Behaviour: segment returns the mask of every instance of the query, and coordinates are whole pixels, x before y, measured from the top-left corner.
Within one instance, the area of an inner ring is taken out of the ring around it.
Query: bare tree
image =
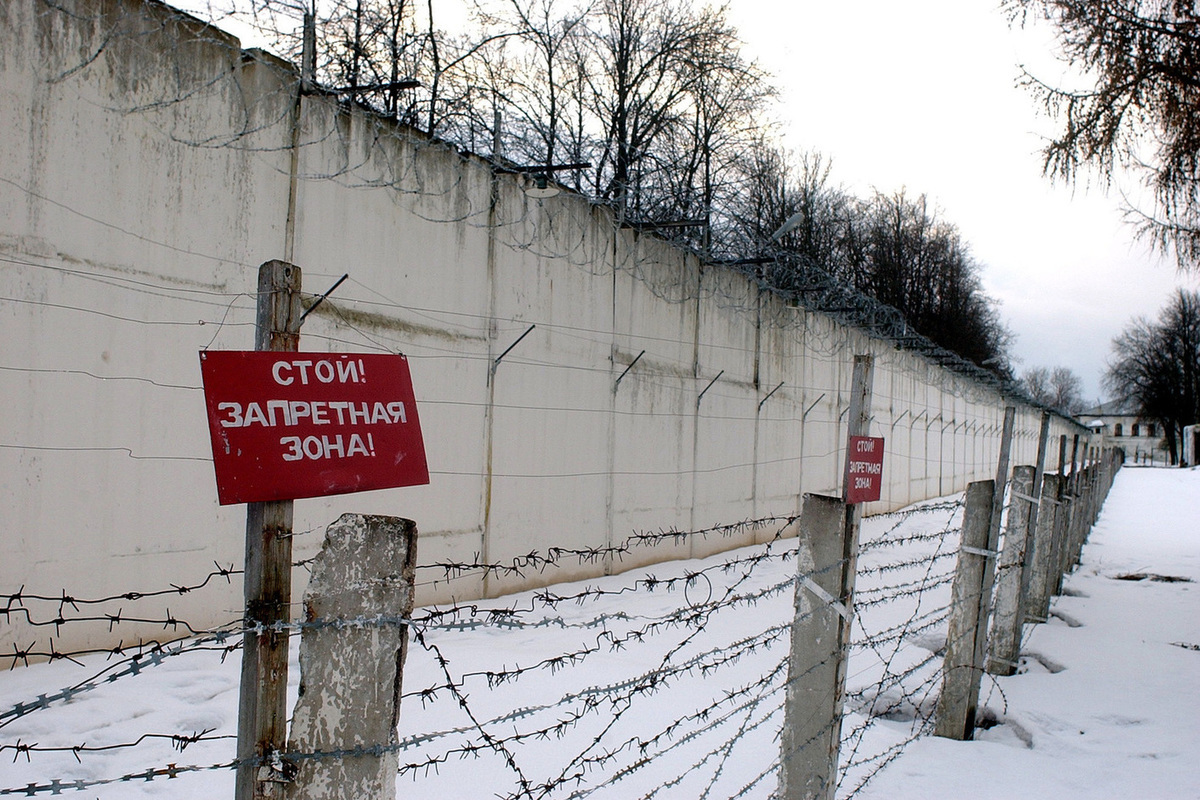
[[[1083,380],[1069,368],[1064,366],[1057,366],[1050,372],[1051,406],[1072,415],[1079,413],[1083,408]]]
[[[1183,427],[1200,421],[1200,292],[1179,289],[1154,322],[1144,318],[1136,318],[1113,342],[1113,355],[1105,379],[1106,388],[1117,396],[1130,398],[1144,418],[1158,420],[1164,427],[1167,445],[1173,464],[1178,462],[1180,441]]]
[[[1173,250],[1181,269],[1200,269],[1200,9],[1193,0],[1004,0],[1013,22],[1024,25],[1031,17],[1045,19],[1056,29],[1063,60],[1085,76],[1091,88],[1077,89],[1051,85],[1026,72],[1026,81],[1048,113],[1062,124],[1059,135],[1044,148],[1046,174],[1075,182],[1082,167],[1094,166],[1105,180],[1111,180],[1116,170],[1126,168],[1142,173],[1153,191],[1155,208],[1150,211],[1129,208],[1143,232],[1164,250]]]
[[[769,273],[765,277],[773,286],[790,291],[800,290],[819,275],[832,279],[843,260],[844,231],[854,210],[854,200],[843,188],[832,183],[832,164],[826,157],[814,151],[787,153],[764,135],[760,135],[743,153],[737,164],[740,175],[738,190],[730,202],[727,238],[730,248],[752,255],[751,261],[760,262]]]
[[[708,9],[696,14],[685,0],[598,0],[590,21],[586,106],[599,131],[593,164],[594,188],[598,196],[614,201],[622,212],[640,213],[651,198],[640,195],[639,188],[650,185],[668,161],[659,145],[684,124],[694,83],[700,76],[688,59],[711,49],[715,40],[733,37],[722,13]]]
[[[1026,369],[1021,376],[1021,384],[1030,397],[1037,403],[1048,407],[1052,406],[1053,395],[1050,386],[1050,370],[1042,365]]]
[[[1021,382],[1032,399],[1045,406],[1073,415],[1082,410],[1083,402],[1082,392],[1083,388],[1082,379],[1068,367],[1058,366],[1051,368],[1036,366],[1028,369],[1022,373]]]
[[[640,188],[643,213],[652,218],[672,220],[701,219],[704,225],[686,229],[685,241],[701,248],[707,254],[733,254],[738,238],[731,209],[744,187],[740,163],[745,153],[764,132],[763,109],[775,92],[761,71],[742,57],[736,33],[718,12],[707,15],[708,34],[692,38],[678,55],[677,79],[685,89],[678,122],[663,135],[656,156],[659,167]]]
[[[567,154],[580,156],[581,131],[574,128],[580,118],[582,91],[579,66],[580,39],[586,32],[587,6],[570,5],[562,0],[509,0],[497,9],[480,13],[488,28],[514,31],[501,47],[486,55],[487,73],[480,81],[488,84],[506,116],[502,133],[504,151],[512,160],[523,163],[551,165]]]
[[[1001,322],[995,303],[983,293],[977,265],[954,225],[938,219],[924,194],[912,199],[902,191],[889,195],[877,194],[869,201],[859,204],[843,229],[843,245],[839,276],[882,302],[899,310],[916,331],[972,362],[1006,376],[1009,372],[1007,349],[1011,335]]]

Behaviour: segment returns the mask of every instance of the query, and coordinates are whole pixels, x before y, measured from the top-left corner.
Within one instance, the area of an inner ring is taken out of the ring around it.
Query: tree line
[[[1158,421],[1163,427],[1165,444],[1173,463],[1180,463],[1183,427],[1200,423],[1200,292],[1178,289],[1154,320],[1139,316],[1113,341],[1112,356],[1105,379],[1106,388],[1117,398],[1126,399],[1143,419]]]
[[[899,311],[910,330],[999,375],[1010,379],[1009,334],[980,283],[980,267],[954,225],[940,216],[927,197],[902,191],[857,198],[833,181],[829,161],[818,153],[785,151],[772,118],[776,93],[767,74],[747,55],[724,9],[683,0],[472,0],[466,22],[456,19],[452,34],[439,25],[440,6],[429,0],[333,0],[315,8],[315,77],[324,91],[505,165],[538,175],[611,205],[620,224],[657,232],[708,259],[747,271],[769,288],[802,293],[816,275],[834,280]],[[314,10],[289,0],[228,0],[251,3],[239,10],[273,35],[276,47],[299,64],[303,46],[296,16]]]

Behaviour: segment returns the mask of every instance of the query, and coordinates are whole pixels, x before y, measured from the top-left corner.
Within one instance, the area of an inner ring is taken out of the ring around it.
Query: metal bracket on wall
[[[697,398],[697,409],[699,409],[700,404],[705,394],[723,374],[725,370],[721,370],[706,386],[700,393]]]
[[[331,288],[317,298],[308,309],[303,312],[297,322],[297,330],[302,325],[306,317],[318,307],[349,277],[348,272],[338,279]]]
[[[806,419],[809,413],[815,408],[818,403],[825,398],[827,393],[823,392],[804,412],[802,416],[802,421]]]
[[[629,372],[638,361],[646,352],[644,348],[628,365],[618,378],[616,380],[614,384],[614,392],[618,388],[621,381]]]
[[[531,324],[529,328],[498,356],[494,360],[489,372],[489,380],[495,373],[501,360],[519,344],[530,333],[536,328],[536,324]]]
[[[758,410],[761,411],[761,409],[767,400],[781,388],[785,385],[785,382],[782,382],[769,392],[766,396],[762,398],[758,405]]]

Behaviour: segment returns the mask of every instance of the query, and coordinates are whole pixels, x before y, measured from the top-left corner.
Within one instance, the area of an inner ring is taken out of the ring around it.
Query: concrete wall
[[[531,200],[519,176],[496,174],[486,162],[322,97],[304,97],[296,117],[296,75],[289,66],[162,6],[130,0],[13,0],[0,4],[0,378],[6,409],[0,420],[0,590],[94,598],[199,582],[215,564],[241,568],[245,510],[217,506],[198,367],[200,349],[252,349],[257,267],[280,257],[302,266],[306,292],[321,293],[345,272],[351,279],[303,325],[302,351],[403,352],[410,358],[432,477],[430,486],[296,502],[296,556],[312,556],[326,526],[345,511],[402,515],[419,522],[419,562],[506,560],[547,547],[592,548],[621,543],[633,531],[698,528],[798,510],[802,492],[839,493],[852,358],[857,352],[876,355],[872,433],[887,437],[885,496],[868,513],[954,492],[994,472],[1005,397],[921,358],[761,292],[746,280],[614,223],[608,211],[574,195]],[[588,563],[524,579],[418,573],[418,602],[472,597],[737,546],[764,534],[748,533],[637,552],[619,563]],[[143,617],[160,606],[202,628],[240,616],[240,586],[233,584],[141,603]],[[1014,464],[1033,462],[1040,411],[1020,408]],[[110,635],[102,624],[94,633],[67,626],[72,647],[162,633],[125,626]],[[0,630],[0,647],[25,646],[40,636],[13,617]],[[1087,432],[1056,417],[1054,434]],[[537,327],[497,364],[495,360],[532,325]]]

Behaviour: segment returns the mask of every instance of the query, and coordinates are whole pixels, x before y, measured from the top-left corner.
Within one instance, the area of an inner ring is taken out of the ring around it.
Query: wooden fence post
[[[291,589],[293,504],[292,500],[248,503],[244,583],[245,619],[239,709],[235,797],[239,800],[263,800],[279,795],[284,776],[270,764],[274,755],[282,751],[286,741],[288,652]],[[299,340],[301,268],[283,261],[272,260],[259,267],[255,350],[296,352]]]
[[[1081,476],[1082,482],[1081,490],[1084,496],[1080,514],[1082,525],[1078,538],[1078,546],[1080,550],[1098,516],[1100,506],[1103,502],[1111,485],[1111,475],[1103,459],[1090,465]],[[1106,474],[1110,478],[1109,483],[1104,483]]]
[[[982,489],[973,484],[968,488],[958,569],[954,583],[952,616],[963,602],[971,604],[951,619],[945,662],[945,679],[938,712],[938,734],[960,739],[972,739],[981,677],[987,665],[989,619],[998,566],[1000,533],[1009,468],[1016,409],[1010,405],[1005,412],[996,478],[990,490],[986,529],[981,535],[978,530]],[[956,642],[953,655],[950,646],[951,640]],[[963,560],[970,555],[979,561]],[[942,707],[944,701],[948,706],[943,714]]]
[[[1042,491],[1043,478],[1045,474],[1045,464],[1048,448],[1050,412],[1045,410],[1041,417],[1038,448],[1033,479],[1030,490],[1032,501],[1030,508],[1029,535],[1033,536],[1037,527],[1037,518],[1040,512],[1040,498]],[[1028,592],[1029,573],[1027,560],[1023,580],[1023,591]],[[1027,558],[1030,553],[1027,549]]]
[[[1052,540],[1053,545],[1051,555],[1051,573],[1049,577],[1049,596],[1057,596],[1061,592],[1064,570],[1063,561],[1066,548],[1066,535],[1070,514],[1069,479],[1066,467],[1067,436],[1063,434],[1059,438],[1058,476],[1059,482],[1055,499],[1055,524]]]
[[[987,629],[987,607],[982,601],[986,587],[989,563],[994,561],[995,550],[988,548],[995,483],[989,480],[971,483],[967,489],[961,541],[953,586],[941,693],[937,705],[936,736],[968,741],[973,735],[983,663],[977,660],[977,644],[980,631]]]

